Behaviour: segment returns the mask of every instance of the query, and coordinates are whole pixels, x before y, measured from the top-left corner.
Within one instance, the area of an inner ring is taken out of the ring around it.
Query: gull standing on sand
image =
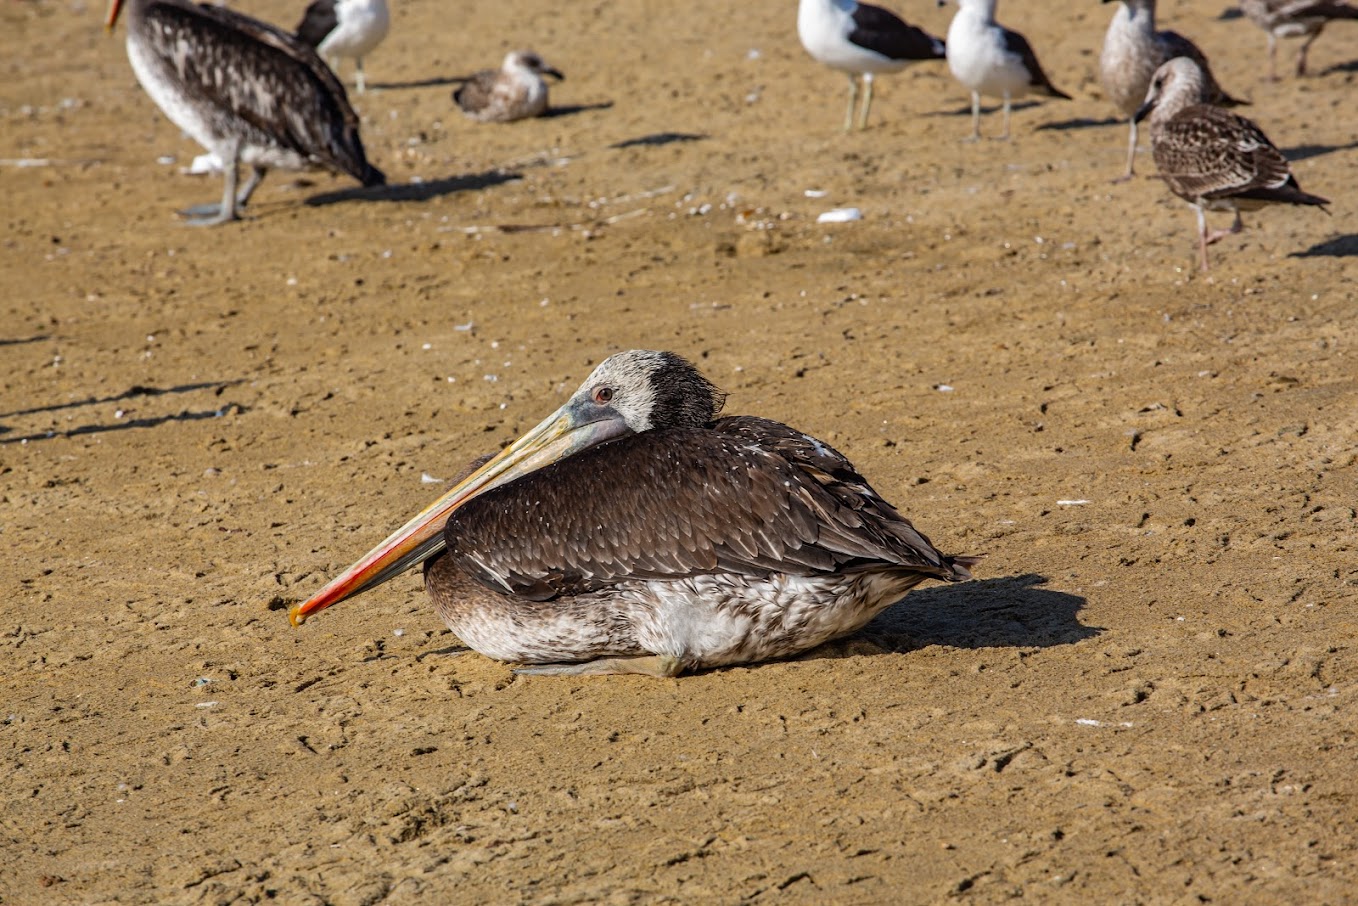
[[[222,162],[226,180],[221,203],[195,206],[181,213],[196,225],[212,225],[234,220],[270,168],[301,170],[320,167],[352,176],[366,186],[385,184],[385,176],[368,163],[359,135],[359,122],[338,79],[311,48],[283,30],[223,7],[180,0],[128,0],[127,53],[138,82],[169,119]],[[111,0],[106,25],[111,32],[124,5],[124,0]],[[251,175],[244,188],[237,192],[240,164],[251,167]]]
[[[1306,37],[1298,52],[1296,70],[1298,76],[1306,76],[1307,54],[1310,46],[1319,36],[1328,22],[1338,19],[1358,20],[1358,8],[1342,0],[1240,0],[1240,10],[1252,21],[1268,34],[1269,80],[1277,81],[1276,64],[1277,38]]]
[[[1130,128],[1126,172],[1115,181],[1124,181],[1134,176],[1134,161],[1137,148],[1138,128],[1134,115],[1144,101],[1155,71],[1168,60],[1181,56],[1192,58],[1204,72],[1208,102],[1223,106],[1234,106],[1245,103],[1226,94],[1213,76],[1205,55],[1191,40],[1173,31],[1156,31],[1155,26],[1155,0],[1101,0],[1120,3],[1107,31],[1100,58],[1100,78],[1108,97],[1123,116],[1127,117]]]
[[[543,76],[551,76],[559,80],[565,79],[563,74],[543,61],[538,54],[529,49],[507,53],[500,70],[480,70],[453,92],[453,99],[468,117],[479,122],[507,122],[539,116],[547,110],[549,102],[548,87]]]
[[[1182,56],[1166,63],[1154,74],[1145,102],[1135,115],[1137,120],[1150,116],[1152,153],[1160,174],[1172,192],[1195,206],[1198,221],[1201,270],[1208,270],[1207,246],[1243,228],[1240,212],[1273,203],[1326,206],[1329,200],[1302,191],[1284,156],[1252,121],[1205,103],[1205,81],[1202,69],[1192,60]],[[1229,229],[1208,233],[1205,210],[1232,210],[1235,219]]]
[[[385,39],[389,30],[390,18],[386,0],[312,0],[296,30],[297,37],[317,50],[338,74],[338,58],[353,58],[356,64],[356,89],[360,94],[366,91],[363,59]]]
[[[872,99],[874,76],[879,73],[899,72],[912,62],[945,58],[944,42],[905,22],[888,9],[852,0],[800,0],[797,23],[799,39],[808,54],[821,63],[847,74],[851,86],[844,126],[845,132],[853,129],[855,108],[859,94],[859,78],[863,85],[863,101],[857,128],[865,129]]]
[[[1000,26],[995,19],[996,0],[957,0],[959,8],[950,25],[946,40],[946,54],[949,67],[955,78],[971,91],[973,129],[968,141],[979,140],[980,95],[1003,98],[1004,121],[1002,139],[1009,139],[1011,100],[1032,93],[1069,100],[1070,96],[1055,87],[1042,69],[1028,41],[1019,33]]]

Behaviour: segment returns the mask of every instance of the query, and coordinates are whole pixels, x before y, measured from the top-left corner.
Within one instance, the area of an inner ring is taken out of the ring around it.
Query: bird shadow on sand
[[[314,207],[351,201],[422,202],[459,192],[479,190],[523,179],[520,173],[495,169],[484,172],[402,184],[390,184],[382,186],[355,187],[323,193],[306,198],[304,204]]]
[[[1041,124],[1035,127],[1033,131],[1068,131],[1091,128],[1099,128],[1120,125],[1126,125],[1126,118],[1107,117],[1102,119],[1095,119],[1087,117],[1077,117],[1071,119]]]
[[[710,137],[706,134],[694,133],[660,132],[621,141],[608,146],[611,149],[623,149],[644,146],[662,146],[670,144],[702,141]]]
[[[855,635],[817,647],[807,657],[846,657],[879,651],[890,652],[910,651],[933,645],[969,649],[1000,647],[1044,648],[1072,644],[1101,635],[1104,629],[1082,624],[1077,616],[1087,601],[1081,596],[1046,588],[1047,577],[1029,574],[918,589],[910,593],[903,601],[885,611]]]
[[[969,102],[965,105],[954,109],[928,111],[918,115],[926,117],[965,117],[970,118],[972,112]],[[1011,112],[1017,112],[1040,106],[1040,102],[1036,100],[1015,101],[1011,105]],[[980,109],[982,116],[1002,112],[1003,103],[996,103],[989,105],[983,103]]]
[[[422,79],[393,82],[369,83],[368,88],[373,91],[390,91],[449,86],[462,84],[470,80],[472,76],[439,76]]]
[[[552,105],[537,118],[548,119],[573,115],[585,112],[610,109],[615,105],[611,100],[590,104],[560,105]]]
[[[4,338],[0,338],[0,346],[21,345],[44,341],[52,338],[48,335],[36,335],[28,337]]]
[[[1232,5],[1225,8],[1217,17],[1217,21],[1232,21],[1244,18],[1243,12],[1236,6]]]
[[[1337,74],[1358,72],[1358,59],[1350,61],[1334,64],[1319,73],[1321,77]]]
[[[1302,145],[1282,150],[1284,157],[1290,162],[1296,162],[1337,152],[1358,148],[1358,139],[1342,145]]]
[[[114,413],[111,421],[98,421],[60,430],[49,430],[11,437],[0,438],[0,445],[72,437],[142,428],[150,428],[169,423],[221,418],[229,414],[240,414],[248,411],[247,407],[235,402],[224,402],[211,408],[185,409],[175,413],[142,417],[130,417],[132,413]],[[0,413],[0,418],[11,418],[91,406],[103,406],[141,398],[209,391],[220,397],[228,387],[244,383],[239,380],[204,382],[161,388],[137,385],[121,393],[102,397],[94,397]],[[0,434],[10,434],[12,429],[0,425]]]
[[[1288,257],[1295,258],[1318,257],[1358,257],[1358,234],[1348,234],[1332,238],[1312,246],[1306,250],[1290,253]]]

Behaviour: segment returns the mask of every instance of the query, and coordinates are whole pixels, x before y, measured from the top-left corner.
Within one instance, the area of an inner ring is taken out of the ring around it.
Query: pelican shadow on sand
[[[408,183],[366,187],[357,186],[323,193],[307,198],[304,203],[308,206],[316,207],[350,201],[421,202],[460,192],[480,190],[522,179],[522,175],[516,172],[494,169],[483,172]]]
[[[1101,635],[1103,629],[1082,624],[1076,615],[1087,603],[1081,596],[1046,588],[1047,578],[1035,573],[917,589],[873,620],[858,633],[813,649],[805,658],[852,656],[874,649],[895,652],[915,650],[932,645],[969,649],[997,647],[1044,648],[1072,644]]]

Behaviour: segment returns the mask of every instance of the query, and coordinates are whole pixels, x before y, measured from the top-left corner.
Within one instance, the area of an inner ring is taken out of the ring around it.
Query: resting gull
[[[481,70],[453,92],[453,98],[465,115],[479,122],[507,122],[539,116],[548,109],[548,87],[543,77],[548,74],[559,80],[565,78],[559,71],[545,63],[538,54],[529,49],[507,53],[500,70]]]

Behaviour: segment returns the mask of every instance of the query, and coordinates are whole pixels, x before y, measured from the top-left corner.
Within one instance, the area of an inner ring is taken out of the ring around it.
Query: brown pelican
[[[226,173],[221,205],[200,205],[183,212],[198,226],[233,221],[270,168],[301,169],[320,166],[353,176],[367,186],[384,184],[385,176],[367,162],[358,131],[358,120],[340,83],[311,48],[279,29],[223,7],[180,0],[128,0],[128,56],[140,85],[173,123],[218,157]],[[125,0],[111,0],[106,25],[113,30]],[[251,177],[237,195],[239,164],[251,167]]]
[[[865,129],[871,104],[875,74],[899,72],[912,62],[945,58],[945,49],[943,41],[904,21],[888,9],[852,0],[800,0],[797,23],[799,38],[805,50],[817,61],[848,74],[850,91],[844,126],[846,132],[853,128],[855,107],[859,98],[861,76],[864,98],[857,125],[859,129]]]
[[[1207,246],[1243,228],[1240,212],[1275,203],[1320,206],[1323,210],[1330,200],[1302,191],[1285,157],[1254,122],[1205,102],[1206,85],[1202,69],[1189,57],[1178,57],[1163,64],[1154,74],[1145,102],[1135,115],[1136,121],[1150,116],[1152,153],[1160,175],[1172,192],[1193,205],[1197,212],[1201,270],[1208,271]],[[1205,210],[1232,210],[1234,218],[1231,228],[1208,233]]]
[[[965,580],[976,557],[946,557],[868,485],[847,459],[824,443],[778,422],[748,416],[716,418],[725,397],[688,362],[674,353],[636,350],[608,357],[562,407],[499,454],[477,461],[455,487],[290,614],[294,626],[310,615],[424,562],[427,588],[441,618],[464,643],[492,659],[532,665],[519,672],[561,674],[641,673],[659,676],[791,655],[860,628],[924,579]]]
[[[386,0],[312,0],[296,30],[297,37],[317,50],[338,73],[338,58],[354,58],[356,66],[356,87],[359,94],[366,91],[363,58],[378,46],[389,33],[390,18]]]
[[[539,116],[547,110],[549,102],[549,90],[543,76],[548,75],[560,80],[565,78],[561,72],[545,63],[538,54],[530,50],[512,51],[504,59],[500,70],[480,70],[453,92],[453,98],[466,116],[479,122],[507,122]]]

